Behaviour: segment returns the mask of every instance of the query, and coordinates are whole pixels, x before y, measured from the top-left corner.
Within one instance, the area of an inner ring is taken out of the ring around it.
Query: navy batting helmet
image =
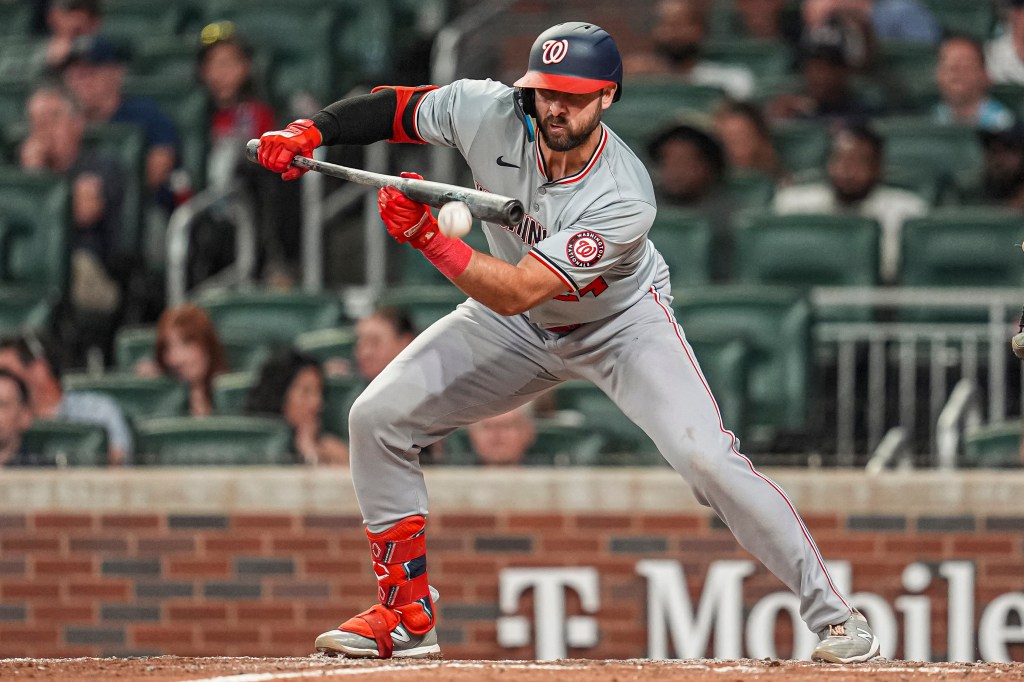
[[[598,26],[585,22],[566,22],[552,27],[540,34],[531,48],[527,73],[513,84],[520,88],[541,88],[576,94],[591,93],[613,84],[617,86],[613,101],[617,101],[621,97],[622,83],[622,60],[615,42],[607,32]]]

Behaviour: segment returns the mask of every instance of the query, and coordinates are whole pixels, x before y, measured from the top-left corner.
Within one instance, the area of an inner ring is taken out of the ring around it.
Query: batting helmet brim
[[[573,94],[585,94],[598,91],[609,85],[618,85],[615,81],[592,79],[533,71],[529,71],[514,83],[515,87],[546,89]]]

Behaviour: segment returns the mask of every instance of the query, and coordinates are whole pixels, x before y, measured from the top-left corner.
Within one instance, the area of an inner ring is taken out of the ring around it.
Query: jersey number
[[[580,290],[579,295],[572,293],[568,293],[555,296],[555,300],[570,302],[575,302],[579,301],[581,297],[591,293],[595,298],[608,289],[608,284],[602,277],[598,277],[587,286]]]

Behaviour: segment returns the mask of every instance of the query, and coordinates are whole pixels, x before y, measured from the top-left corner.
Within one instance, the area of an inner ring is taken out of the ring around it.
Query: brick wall
[[[371,604],[376,593],[359,516],[351,511],[209,511],[10,510],[0,511],[0,656],[57,656],[127,654],[232,655],[301,655],[309,653],[315,635]],[[595,567],[600,575],[599,645],[568,651],[574,657],[623,658],[646,656],[646,584],[635,568],[641,559],[673,559],[682,563],[694,603],[698,601],[704,575],[713,560],[749,558],[715,518],[687,503],[678,514],[662,510],[606,512],[594,510],[441,509],[430,518],[428,542],[430,578],[441,593],[439,635],[448,658],[533,658],[533,646],[509,649],[497,645],[498,571],[511,567]],[[916,513],[910,500],[907,512],[837,514],[813,509],[804,516],[825,557],[851,561],[854,590],[875,592],[891,603],[905,591],[899,580],[907,564],[962,559],[975,563],[977,611],[998,595],[1024,588],[1024,509],[1005,513]],[[938,581],[924,594],[933,598],[933,648],[940,659],[946,647],[946,591]],[[761,568],[744,582],[745,607],[783,586]],[[532,595],[525,593],[518,614],[533,618]],[[784,654],[789,625],[784,619],[777,633]],[[580,601],[569,595],[568,614],[580,613]],[[1024,647],[1013,645],[1014,658],[1024,658]]]

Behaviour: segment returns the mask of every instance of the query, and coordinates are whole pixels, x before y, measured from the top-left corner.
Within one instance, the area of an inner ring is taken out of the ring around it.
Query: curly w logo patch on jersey
[[[568,52],[568,39],[562,39],[560,40],[549,40],[544,42],[542,48],[542,60],[544,64],[556,64],[561,62],[566,56]]]
[[[605,245],[602,238],[596,233],[589,231],[581,231],[569,239],[566,249],[568,259],[577,267],[590,267],[601,259],[605,252]]]

